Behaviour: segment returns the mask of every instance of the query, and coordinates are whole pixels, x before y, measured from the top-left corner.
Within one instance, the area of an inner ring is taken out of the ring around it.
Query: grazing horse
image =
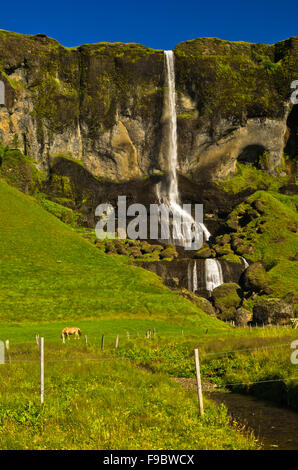
[[[69,340],[70,338],[69,336],[74,334],[75,338],[76,339],[80,337],[81,335],[81,331],[79,328],[75,327],[70,327],[72,328],[67,327],[63,329],[61,333],[61,337],[64,343],[65,339],[65,335]]]

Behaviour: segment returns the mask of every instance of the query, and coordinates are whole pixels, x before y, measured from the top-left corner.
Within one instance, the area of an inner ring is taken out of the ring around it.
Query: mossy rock
[[[229,252],[228,254],[221,256],[221,259],[223,259],[229,262],[230,263],[241,264],[242,266],[243,262],[243,261],[240,256],[237,255],[232,252]]]
[[[142,258],[142,253],[140,249],[138,248],[140,247],[134,246],[136,247],[132,247],[127,250],[128,253],[130,257],[135,258]]]
[[[245,308],[241,307],[239,309],[238,307],[235,314],[235,318],[234,318],[236,326],[244,327],[245,326],[250,322],[252,321],[253,317],[253,313]]]
[[[216,313],[214,308],[210,301],[203,297],[197,297],[196,303],[198,307],[206,313],[211,316],[216,316]]]
[[[257,262],[252,264],[247,268],[243,274],[242,283],[244,290],[249,291],[260,293],[269,294],[273,291],[270,289],[268,276],[264,267],[261,262]]]
[[[218,256],[222,256],[232,254],[230,255],[234,254],[232,250],[230,245],[228,244],[223,245],[217,244],[215,245],[213,245],[213,247],[216,252],[216,253]]]
[[[36,168],[32,159],[28,156],[23,154],[19,149],[15,148],[16,149],[5,147],[0,143],[0,176],[4,178],[8,184],[15,187],[25,193],[33,194],[40,191],[46,179],[46,175],[45,172],[41,171]]]
[[[284,299],[274,298],[261,298],[256,301],[253,310],[253,321],[260,324],[285,324],[290,322],[290,319],[294,317],[294,307],[292,303],[287,303]]]
[[[241,289],[239,285],[235,283],[224,283],[213,290],[212,295],[213,302],[215,307],[219,313],[219,318],[226,320],[234,319],[235,314],[237,309],[240,305],[241,299]]]
[[[202,311],[211,316],[216,316],[215,311],[211,303],[206,299],[205,298],[196,296],[195,294],[186,289],[182,289],[177,291],[178,294],[189,300],[194,304]]]
[[[194,258],[199,259],[205,259],[213,257],[214,255],[211,248],[210,247],[207,243],[204,243],[203,247],[196,251]]]
[[[176,248],[173,246],[169,246],[166,248],[161,252],[160,253],[160,257],[161,259],[165,259],[168,258],[173,259],[178,257],[178,254]]]

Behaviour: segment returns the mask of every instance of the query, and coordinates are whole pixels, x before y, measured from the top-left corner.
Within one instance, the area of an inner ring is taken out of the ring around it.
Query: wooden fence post
[[[86,346],[88,342],[87,339],[87,335],[85,335],[85,342]]]
[[[0,364],[5,364],[5,345],[3,341],[0,341]]]
[[[102,335],[101,344],[101,350],[104,350],[104,334]]]
[[[8,352],[9,350],[9,340],[6,340],[5,343],[5,347]]]
[[[199,403],[200,411],[200,415],[203,416],[204,414],[203,400],[202,389],[200,372],[199,357],[198,349],[195,349],[195,360],[196,370],[197,386]]]
[[[119,335],[116,336],[115,348],[117,349],[119,344]]]
[[[39,334],[36,334],[36,343],[38,347],[39,345]]]
[[[42,405],[44,402],[44,339],[42,336],[40,339],[40,399]]]

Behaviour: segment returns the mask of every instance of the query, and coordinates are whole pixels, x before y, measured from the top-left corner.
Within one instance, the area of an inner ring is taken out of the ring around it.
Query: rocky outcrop
[[[236,326],[242,327],[246,326],[249,322],[251,322],[253,318],[253,313],[248,310],[242,307],[238,308],[237,309],[235,315],[235,322]]]
[[[167,146],[165,130],[168,118],[163,112],[165,78],[163,51],[154,50],[137,44],[102,43],[70,48],[63,47],[58,42],[43,35],[30,36],[0,31],[0,79],[5,83],[5,105],[0,105],[0,140],[21,150],[35,159],[39,168],[49,171],[53,156],[63,154],[81,162],[94,177],[115,181],[140,180],[169,169],[164,153]],[[236,43],[209,38],[183,42],[175,48],[178,128],[178,142],[180,173],[196,181],[216,180],[226,177],[234,171],[237,159],[252,162],[272,172],[282,169],[282,154],[286,139],[290,139],[291,153],[296,141],[291,135],[293,124],[287,132],[287,118],[291,108],[289,101],[291,80],[296,80],[298,37],[272,45]]]
[[[253,309],[253,318],[254,322],[261,324],[281,324],[288,323],[294,315],[294,309],[293,304],[289,303],[282,299],[274,298],[260,298],[256,303]]]
[[[234,320],[236,311],[240,304],[241,300],[240,294],[241,290],[239,285],[235,283],[225,283],[213,289],[212,295],[212,299],[217,312],[220,319],[227,320]]]
[[[245,271],[242,278],[242,283],[244,290],[248,291],[257,292],[263,294],[271,294],[272,292],[269,286],[269,282],[267,274],[265,269],[262,264],[263,263],[258,262],[250,265]]]

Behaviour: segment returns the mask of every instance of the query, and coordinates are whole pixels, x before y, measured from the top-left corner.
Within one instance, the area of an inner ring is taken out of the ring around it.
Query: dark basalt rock
[[[253,321],[260,324],[262,323],[267,324],[281,324],[288,323],[290,319],[294,317],[294,308],[292,304],[287,302],[283,299],[271,298],[261,298],[257,300],[257,301],[253,309]]]
[[[244,291],[251,291],[266,294],[273,293],[269,286],[269,282],[266,271],[261,262],[257,262],[259,263],[254,263],[249,266],[245,271],[242,276],[240,282],[243,287]]]

